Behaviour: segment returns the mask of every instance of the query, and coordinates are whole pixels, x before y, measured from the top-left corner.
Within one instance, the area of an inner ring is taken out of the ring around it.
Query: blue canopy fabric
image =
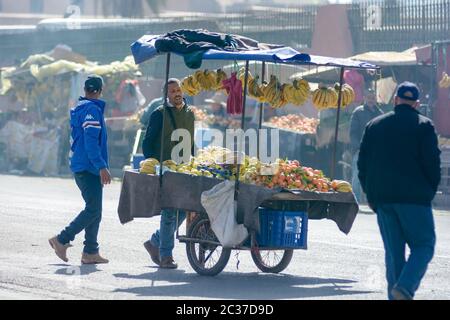
[[[277,63],[292,64],[319,66],[328,66],[367,69],[378,69],[378,66],[365,62],[347,59],[310,55],[300,52],[290,47],[276,48],[278,49],[265,50],[233,51],[210,49],[204,52],[202,58],[205,60],[225,60],[248,61],[261,61]],[[160,52],[155,48],[155,43],[162,35],[145,35],[131,45],[131,50],[137,65],[167,52]],[[176,52],[170,52],[182,56],[186,55]]]

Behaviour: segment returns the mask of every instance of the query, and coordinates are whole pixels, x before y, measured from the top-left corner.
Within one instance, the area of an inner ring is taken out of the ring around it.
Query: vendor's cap
[[[102,90],[103,86],[103,79],[101,76],[95,75],[90,75],[85,82],[85,89],[89,92],[98,92]]]
[[[420,94],[419,88],[413,83],[409,82],[405,82],[401,84],[400,84],[397,90],[397,96],[400,98],[411,101],[415,101],[419,100]]]

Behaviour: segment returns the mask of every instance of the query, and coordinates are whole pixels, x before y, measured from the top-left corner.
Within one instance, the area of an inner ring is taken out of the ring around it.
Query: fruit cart
[[[187,257],[192,267],[198,274],[212,276],[221,272],[228,262],[232,250],[249,250],[256,265],[262,272],[277,273],[283,271],[292,259],[293,251],[307,248],[308,219],[333,219],[344,233],[349,233],[359,208],[352,192],[338,192],[319,185],[315,192],[282,188],[267,188],[267,185],[253,185],[240,180],[241,164],[237,162],[234,196],[237,209],[236,222],[245,226],[249,232],[248,238],[239,244],[231,247],[224,248],[211,228],[210,220],[201,203],[201,194],[224,181],[212,175],[198,176],[177,172],[163,172],[163,166],[159,165],[159,175],[141,174],[135,171],[125,171],[119,205],[119,218],[122,223],[127,223],[135,218],[150,217],[160,214],[161,209],[173,209],[188,212],[196,212],[196,216],[187,228],[186,235],[180,235],[177,229],[177,239],[186,244]],[[376,66],[362,62],[307,55],[299,53],[291,48],[279,46],[273,49],[245,51],[210,49],[196,52],[196,57],[200,57],[204,60],[223,60],[246,61],[246,66],[241,77],[243,84],[242,129],[244,129],[246,109],[246,97],[249,92],[255,93],[249,72],[249,61],[263,61],[263,79],[264,77],[264,63],[268,62],[315,66],[333,66],[341,68],[341,81],[337,98],[337,127],[339,123],[340,104],[343,98],[343,73],[346,68],[376,69]],[[186,60],[188,55],[178,49],[158,48],[157,43],[161,36],[144,36],[131,46],[136,63],[141,63],[163,53],[167,54],[166,71],[166,82],[169,80],[171,53],[182,55]],[[260,110],[259,131],[262,127],[263,109],[265,102],[261,101]],[[333,159],[332,170],[334,176],[335,159]],[[167,88],[163,100],[167,101]],[[303,170],[297,166],[299,172]]]

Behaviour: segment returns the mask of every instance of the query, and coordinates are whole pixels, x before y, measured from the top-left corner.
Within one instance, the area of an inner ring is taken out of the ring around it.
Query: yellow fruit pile
[[[222,82],[228,78],[227,74],[223,70],[219,69],[215,71],[206,70],[202,71],[200,70],[193,75],[186,77],[182,80],[181,88],[183,92],[191,96],[197,95],[202,91],[218,91],[223,89]]]
[[[335,180],[333,181],[332,181],[331,185],[334,190],[338,192],[349,193],[353,191],[352,188],[351,184],[349,182],[340,180]]]
[[[139,172],[143,174],[155,174],[156,172],[156,166],[160,165],[159,164],[159,161],[155,159],[151,158],[140,162],[140,168]]]
[[[443,72],[443,77],[441,81],[439,83],[439,87],[442,88],[450,88],[450,79],[449,75],[445,72]]]

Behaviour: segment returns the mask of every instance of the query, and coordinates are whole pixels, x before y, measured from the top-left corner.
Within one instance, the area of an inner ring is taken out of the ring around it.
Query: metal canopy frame
[[[330,60],[334,60],[343,63],[314,63],[309,61],[297,60],[299,61],[293,60],[287,61],[283,60],[277,61],[271,61],[267,59],[258,60],[254,59],[250,60],[248,58],[240,60],[238,54],[231,60],[238,61],[245,61],[245,81],[243,95],[242,119],[241,128],[243,131],[245,128],[246,102],[248,90],[249,62],[252,61],[262,61],[262,81],[265,81],[265,70],[266,62],[273,62],[281,64],[287,64],[313,66],[327,66],[340,68],[340,88],[338,96],[338,104],[333,151],[331,169],[331,179],[335,179],[337,145],[338,139],[342,99],[342,90],[344,79],[344,73],[346,69],[360,69],[373,70],[380,69],[380,67],[374,65],[361,63],[359,67],[355,66],[355,61],[346,59],[336,59],[328,57],[311,56],[323,61]],[[168,82],[170,74],[171,53],[183,56],[175,52],[165,52],[167,55],[165,81],[164,100],[163,123],[163,131],[165,122],[168,94]],[[160,160],[160,183],[162,184],[163,165],[162,164],[164,144],[163,134],[161,137]],[[237,171],[237,175],[235,191],[235,199],[236,201],[239,195],[240,173],[240,164],[238,164]],[[264,103],[260,103],[260,109],[258,131],[260,131],[262,127]],[[205,56],[204,59],[209,60],[230,60],[230,58],[214,58]],[[259,133],[258,136],[258,155],[259,157],[260,142]],[[165,54],[158,52],[148,59],[148,60],[158,55]],[[346,64],[343,62],[349,62]]]

